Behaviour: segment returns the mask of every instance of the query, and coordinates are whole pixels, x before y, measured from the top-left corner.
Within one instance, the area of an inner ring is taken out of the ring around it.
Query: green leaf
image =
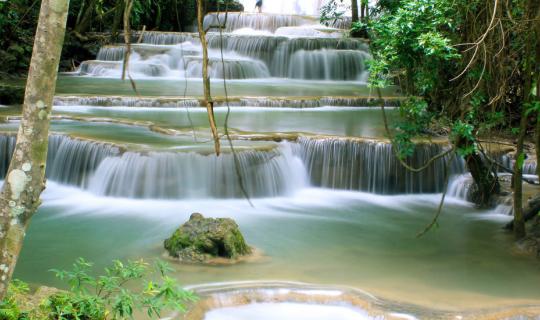
[[[525,154],[523,152],[517,157],[516,162],[517,167],[522,168],[524,163],[525,158]]]

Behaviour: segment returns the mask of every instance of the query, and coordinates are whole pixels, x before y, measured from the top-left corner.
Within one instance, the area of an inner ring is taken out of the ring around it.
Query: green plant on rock
[[[132,319],[135,309],[144,312],[151,318],[160,318],[163,311],[185,311],[185,304],[196,300],[196,296],[192,292],[181,289],[175,280],[167,275],[172,269],[164,262],[158,261],[152,266],[140,260],[124,263],[118,260],[114,261],[112,266],[105,269],[105,275],[95,277],[91,275],[92,264],[80,258],[73,265],[73,269],[69,271],[52,270],[58,278],[67,282],[70,286],[70,291],[55,294],[49,298],[45,305],[49,312],[49,319],[55,319],[70,320],[75,319],[79,320]]]
[[[10,283],[6,297],[6,298],[0,301],[0,319],[5,320],[20,320],[27,319],[27,315],[23,312],[20,309],[17,298],[21,295],[27,294],[29,290],[28,284],[18,280],[14,280]]]

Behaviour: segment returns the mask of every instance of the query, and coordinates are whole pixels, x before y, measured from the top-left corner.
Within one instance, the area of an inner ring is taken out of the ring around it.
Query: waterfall
[[[79,68],[79,74],[84,75],[112,77],[120,77],[122,72],[122,67],[123,63],[120,61],[105,61],[91,60],[82,62]],[[130,57],[129,70],[132,76],[145,77],[154,77],[165,76],[169,74],[170,70],[167,65],[170,63],[164,63],[156,57],[157,61],[141,61],[136,57]]]
[[[239,54],[264,61],[268,66],[271,63],[277,49],[282,43],[289,41],[286,37],[265,36],[257,35],[245,35],[227,34],[219,35],[219,33],[212,32],[207,34],[208,44],[209,48],[218,49],[222,46],[225,51],[235,52]]]
[[[537,161],[534,159],[526,159],[523,164],[523,174],[530,175],[536,175]],[[499,154],[496,159],[498,162],[507,168],[513,170],[514,164],[515,164],[515,160],[511,157],[506,154]]]
[[[338,29],[320,25],[310,25],[306,26],[286,27],[281,27],[276,30],[274,34],[279,36],[296,37],[306,37],[329,38],[342,38],[348,33],[344,30]]]
[[[200,48],[197,41],[195,44],[191,43],[167,45],[159,44],[149,44],[145,43],[139,44],[131,44],[131,52],[138,55],[139,59],[149,59],[155,56],[168,60],[170,67],[176,67],[184,55],[195,55],[200,54]],[[109,45],[100,48],[96,57],[96,61],[123,61],[125,50],[125,45]]]
[[[199,43],[199,37],[197,33],[189,33],[167,32],[146,32],[142,34],[142,41],[143,43],[159,45],[173,45],[186,42]],[[133,42],[137,41],[141,33],[134,33],[132,36],[134,41]]]
[[[270,1],[264,1],[262,9],[264,13],[285,14],[306,15],[319,16],[319,11],[323,3],[323,0],[313,0],[309,1],[297,0],[274,0]],[[240,0],[246,11],[254,11],[255,7],[256,0]]]
[[[151,107],[174,108],[196,107],[200,107],[200,103],[198,99],[184,98],[162,98],[136,97],[122,96],[118,97],[112,96],[99,96],[95,97],[77,96],[55,96],[53,104],[56,106],[89,106],[112,107],[120,106],[127,107]]]
[[[54,135],[49,138],[50,147],[47,168],[47,177],[54,181],[66,184],[85,186],[88,182],[90,176],[102,161],[108,157],[118,155],[120,152],[119,148],[109,144],[88,141],[75,139],[60,135]]]
[[[87,60],[82,62],[79,67],[78,71],[80,75],[105,76],[120,72],[122,67],[122,62],[111,61]]]
[[[523,173],[525,174],[536,175],[537,163],[537,162],[533,160],[528,160],[530,161],[525,161],[523,167]]]
[[[101,195],[135,198],[163,198],[168,199],[217,197],[218,198],[242,198],[243,196],[235,169],[234,160],[232,154],[224,154],[218,157],[214,155],[204,155],[193,153],[152,152],[145,154],[127,152],[119,157],[110,157],[104,160],[97,169],[89,185],[89,191]],[[300,160],[293,155],[290,147],[286,144],[282,144],[279,148],[268,151],[243,151],[237,153],[241,177],[246,191],[250,197],[272,197],[289,194],[305,184],[305,170]]]
[[[0,137],[0,179],[4,179],[6,174],[8,170],[12,155],[15,147],[16,139],[16,135],[8,135],[2,134]]]
[[[345,139],[314,139],[300,138],[298,151],[306,166],[312,185],[335,189],[359,190],[382,194],[413,193],[428,193],[441,192],[444,186],[444,169],[445,163],[444,159],[437,160],[424,171],[417,173],[406,170],[395,157],[391,144],[371,141],[357,141]],[[416,148],[413,156],[406,161],[409,165],[419,167],[432,157],[442,152],[445,148],[436,144],[419,144]],[[464,171],[463,161],[456,160],[451,164],[450,173],[458,173]]]
[[[104,46],[100,48],[96,57],[96,60],[103,61],[122,61],[124,57],[125,51],[125,47],[120,45],[116,46]]]
[[[283,77],[289,75],[291,68],[297,68],[291,62],[296,55],[295,60],[304,63],[296,53],[301,52],[305,55],[317,51],[314,55],[318,55],[320,60],[325,58],[321,55],[328,53],[334,55],[333,62],[342,65],[346,63],[338,59],[349,59],[355,54],[349,53],[340,54],[339,51],[343,50],[349,52],[356,49],[358,57],[363,61],[367,57],[369,57],[367,44],[363,40],[353,39],[316,38],[294,38],[280,43],[273,56],[270,69],[273,75]],[[323,49],[329,49],[326,51]],[[365,68],[362,66],[362,70]]]
[[[56,96],[54,99],[54,106],[84,106],[115,107],[119,106],[126,107],[141,107],[174,108],[200,107],[201,103],[198,99],[186,98],[164,98],[116,96],[98,96],[94,97],[78,96]],[[377,100],[368,98],[356,97],[318,97],[296,98],[266,97],[250,97],[246,98],[231,98],[228,104],[232,107],[260,107],[283,108],[314,108],[324,106],[342,106],[346,107],[369,106],[374,104]],[[399,103],[398,99],[394,100],[390,99],[385,101],[385,106],[395,106]],[[215,107],[226,107],[226,102],[222,100],[215,100]]]
[[[210,62],[210,78],[245,79],[278,77],[308,80],[363,80],[364,60],[369,57],[369,45],[363,40],[343,37],[343,30],[319,25],[317,18],[293,15],[249,14],[236,12],[228,14],[226,33],[211,32],[207,33]],[[132,43],[129,70],[132,78],[151,78],[155,77],[182,78],[201,78],[201,50],[200,41],[197,33],[155,32],[133,33],[133,41],[140,39],[143,43]],[[120,78],[125,50],[124,44],[102,46],[99,51],[95,60],[83,61],[78,69],[79,75]],[[217,16],[224,20],[224,13],[211,13],[205,16],[206,26],[217,26]],[[218,60],[221,60],[222,47],[226,67],[218,66]]]
[[[416,173],[404,169],[396,158],[390,144],[383,142],[337,138],[312,138],[300,137],[297,142],[284,142],[269,150],[254,150],[238,152],[240,174],[250,197],[271,197],[288,195],[298,189],[309,185],[324,188],[364,191],[381,194],[419,193],[441,192],[443,188],[445,160],[439,159],[424,171]],[[50,139],[47,166],[47,177],[57,182],[79,186],[99,195],[136,198],[159,198],[170,199],[215,197],[220,198],[243,198],[235,169],[234,159],[231,154],[224,154],[219,157],[189,152],[154,151],[145,153],[137,152],[124,152],[114,145],[71,138],[64,135],[52,135]],[[465,174],[464,162],[460,159],[455,159],[449,171],[453,176],[448,189],[448,195],[468,200],[473,184],[469,174]],[[445,147],[437,144],[418,144],[414,153],[407,161],[412,166],[419,167],[432,157],[442,152]],[[15,135],[0,135],[0,176],[4,178],[15,144]]]
[[[269,78],[271,73],[263,62],[257,60],[247,59],[233,59],[229,58],[221,60],[220,58],[210,58],[208,72],[210,78],[242,79],[261,78]],[[185,57],[186,61],[186,73],[187,77],[193,77],[202,78],[202,57]]]
[[[364,70],[364,60],[370,56],[366,52],[347,50],[329,50],[325,49],[321,50],[310,51],[300,50],[294,53],[291,59],[288,78],[307,79],[342,80],[359,80]]]
[[[97,167],[101,161],[107,157],[119,155],[120,151],[119,148],[109,144],[76,139],[63,135],[51,135],[49,138],[49,144],[47,157],[46,176],[51,180],[66,184],[81,186],[85,186],[90,176]],[[3,180],[7,172],[10,160],[14,150],[16,139],[15,135],[0,135],[0,176]]]
[[[462,174],[454,176],[450,181],[447,192],[448,196],[457,198],[468,201],[472,201],[472,193],[475,187],[472,177],[469,173],[465,173],[467,174]]]
[[[205,16],[204,21],[204,27],[207,29],[211,27],[223,25],[226,21],[224,31],[229,32],[239,29],[248,28],[258,30],[263,30],[273,32],[282,27],[308,25],[317,23],[317,17],[307,17],[295,15],[284,15],[262,14],[251,14],[232,12],[227,14],[227,21],[225,18],[225,13],[210,13]]]

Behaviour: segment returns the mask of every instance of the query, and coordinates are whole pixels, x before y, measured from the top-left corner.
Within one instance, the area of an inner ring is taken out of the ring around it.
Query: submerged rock
[[[217,258],[222,258],[230,260],[235,260],[243,256],[250,254],[252,250],[246,243],[235,221],[228,218],[205,218],[201,213],[193,213],[188,221],[177,229],[172,236],[164,241],[164,246],[169,255],[184,262],[201,263],[208,263]]]

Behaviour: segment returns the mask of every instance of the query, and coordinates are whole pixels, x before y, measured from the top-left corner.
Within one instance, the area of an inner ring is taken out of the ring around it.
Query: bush
[[[165,262],[158,261],[152,266],[140,260],[124,263],[118,260],[113,261],[113,265],[105,270],[105,274],[97,277],[91,275],[92,264],[80,258],[73,265],[73,269],[69,271],[52,270],[58,278],[67,282],[70,287],[69,291],[57,291],[51,295],[50,293],[41,301],[29,304],[29,300],[42,300],[29,295],[28,285],[18,280],[13,280],[6,296],[0,303],[0,320],[101,320],[110,319],[115,320],[132,319],[135,310],[144,312],[151,318],[161,318],[163,311],[185,311],[185,304],[192,301],[196,301],[196,297],[192,292],[181,289],[175,280],[167,275],[171,270]]]
[[[158,260],[152,267],[141,260],[137,261],[129,261],[125,264],[118,260],[113,261],[113,266],[105,269],[105,275],[95,277],[89,274],[93,265],[80,257],[73,265],[73,270],[69,271],[52,270],[59,279],[67,281],[70,286],[70,292],[53,295],[46,303],[50,311],[49,318],[70,320],[75,319],[87,320],[114,319],[128,319],[132,318],[134,310],[144,311],[150,318],[160,318],[163,310],[170,310],[185,311],[185,303],[197,300],[192,292],[181,289],[175,280],[167,275],[171,270],[167,264]],[[155,281],[147,279],[158,279]]]
[[[29,289],[27,284],[21,281],[17,280],[13,280],[10,284],[8,290],[6,298],[0,301],[0,319],[5,320],[19,320],[27,319],[25,313],[20,310],[17,299],[19,295],[23,295],[28,293]]]

